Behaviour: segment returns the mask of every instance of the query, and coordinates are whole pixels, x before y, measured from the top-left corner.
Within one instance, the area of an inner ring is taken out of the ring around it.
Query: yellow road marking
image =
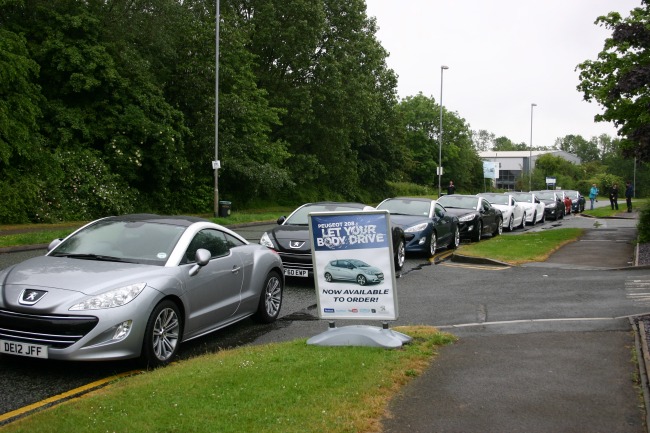
[[[90,391],[121,378],[139,373],[142,371],[133,371],[129,372],[123,373],[99,380],[91,383],[57,395],[13,411],[0,415],[0,422],[2,422],[28,413],[48,405],[62,401]]]

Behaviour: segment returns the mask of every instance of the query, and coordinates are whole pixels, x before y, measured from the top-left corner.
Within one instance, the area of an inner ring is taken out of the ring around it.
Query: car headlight
[[[425,230],[428,224],[426,223],[422,223],[414,226],[409,227],[403,231],[406,233],[410,233],[419,232]]]
[[[462,222],[467,222],[471,221],[476,217],[472,214],[468,214],[461,217],[459,217],[459,221]]]
[[[274,249],[275,249],[275,247],[268,234],[268,233],[265,232],[262,236],[260,240],[260,244],[269,248]]]
[[[69,308],[70,311],[94,310],[112,308],[122,306],[127,304],[137,297],[142,291],[146,287],[146,283],[138,283],[112,290],[96,296],[94,296]]]

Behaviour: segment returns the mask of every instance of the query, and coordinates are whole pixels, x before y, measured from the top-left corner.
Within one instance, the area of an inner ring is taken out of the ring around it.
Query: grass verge
[[[0,226],[0,248],[5,247],[44,244],[49,244],[53,239],[62,238],[73,232],[75,230],[85,224],[85,222],[77,222],[77,223],[43,224],[5,225]],[[217,217],[215,218],[210,215],[199,215],[202,217],[225,226],[258,222],[270,221],[275,222],[281,215],[288,216],[293,209],[283,208],[267,209],[261,211],[233,212],[227,217]]]
[[[565,244],[575,241],[582,235],[584,229],[574,228],[560,228],[556,229],[515,235],[499,236],[484,242],[473,243],[468,245],[463,245],[457,250],[457,254],[475,257],[487,257],[491,259],[508,263],[515,265],[530,262],[544,261],[555,251]]]
[[[27,432],[31,433],[59,431],[90,432],[222,432],[304,433],[309,432],[372,432],[380,430],[380,421],[387,413],[387,404],[403,385],[418,375],[429,365],[440,346],[453,343],[455,336],[422,326],[393,328],[413,337],[413,341],[397,350],[366,347],[324,347],[307,345],[304,340],[238,348],[196,358],[136,376],[125,378],[108,387],[48,409],[3,427],[3,432]]]

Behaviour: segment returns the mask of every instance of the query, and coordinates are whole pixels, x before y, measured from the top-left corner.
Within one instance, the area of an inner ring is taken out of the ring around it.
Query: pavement
[[[461,433],[486,432],[590,432],[647,432],[648,382],[644,360],[650,360],[643,327],[639,328],[633,319],[625,317],[601,322],[587,320],[564,324],[539,323],[537,328],[526,333],[511,333],[503,323],[502,329],[464,335],[455,344],[442,348],[429,369],[405,387],[402,393],[391,402],[388,417],[382,421],[383,433],[457,432]],[[576,242],[564,246],[543,263],[532,263],[524,266],[549,268],[614,270],[634,268],[637,212],[610,219],[598,219],[576,216],[557,222],[564,227],[585,227],[585,235]],[[636,376],[642,384],[635,387]],[[632,361],[633,355],[639,360],[638,364]],[[441,329],[454,333],[454,329]]]

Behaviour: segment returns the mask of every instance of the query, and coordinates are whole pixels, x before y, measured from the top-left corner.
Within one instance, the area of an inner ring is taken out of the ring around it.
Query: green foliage
[[[650,243],[650,206],[645,206],[641,211],[639,217],[639,222],[637,226],[639,238],[639,243]]]
[[[650,3],[644,1],[641,6],[632,10],[630,16],[623,18],[618,12],[612,12],[605,16],[599,17],[596,23],[612,31],[612,36],[606,39],[603,49],[596,60],[588,60],[578,65],[580,72],[578,90],[582,92],[586,101],[595,101],[604,107],[604,112],[596,116],[595,120],[613,122],[619,129],[619,135],[625,137],[622,144],[626,156],[635,156],[644,161],[650,160],[650,113],[648,109],[650,102],[650,91],[648,75],[648,66],[650,62]]]

